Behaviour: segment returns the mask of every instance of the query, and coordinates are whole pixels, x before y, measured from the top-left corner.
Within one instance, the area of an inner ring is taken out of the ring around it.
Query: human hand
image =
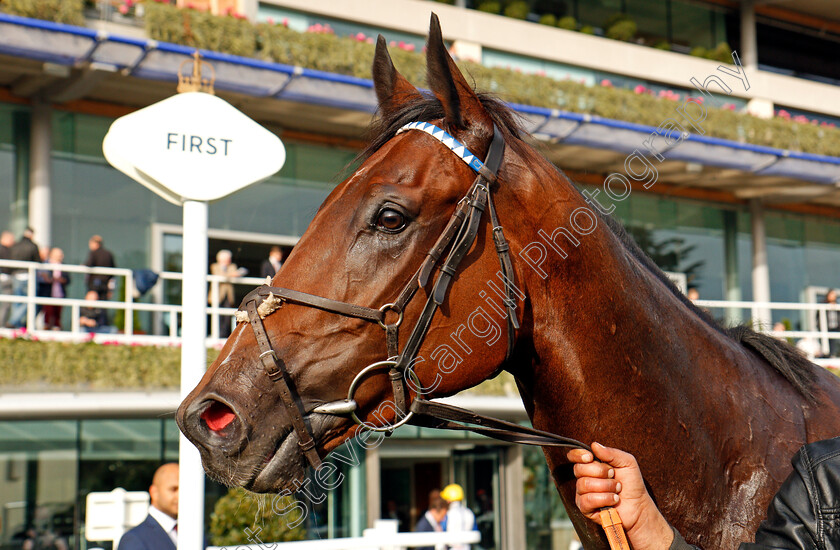
[[[577,478],[575,501],[577,506],[586,517],[600,524],[600,509],[606,507],[614,507],[621,519],[629,542],[635,550],[649,550],[668,549],[673,539],[673,532],[646,490],[640,469],[633,455],[619,450],[592,443],[593,454],[578,448],[567,453],[568,460],[574,464],[574,473]]]

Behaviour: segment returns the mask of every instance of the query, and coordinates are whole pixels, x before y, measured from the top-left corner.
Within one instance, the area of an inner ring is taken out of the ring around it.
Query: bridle
[[[444,144],[478,174],[466,194],[458,203],[447,225],[417,271],[409,280],[394,301],[375,309],[266,284],[255,289],[244,298],[237,313],[237,319],[250,322],[260,351],[260,360],[268,377],[278,384],[281,398],[299,440],[300,449],[314,469],[318,469],[321,463],[309,419],[309,412],[350,417],[364,429],[385,432],[387,436],[403,424],[450,430],[466,430],[513,443],[547,446],[564,446],[589,450],[588,446],[573,439],[478,414],[471,411],[422,398],[422,385],[413,370],[413,364],[439,306],[443,303],[459,265],[474,244],[485,209],[489,214],[495,247],[504,284],[503,302],[507,312],[507,344],[506,361],[511,357],[517,328],[515,279],[507,242],[493,202],[491,188],[498,183],[497,174],[504,155],[505,143],[501,132],[494,124],[494,135],[484,162],[471,153],[463,144],[439,127],[425,122],[412,122],[402,127],[397,133],[413,130],[423,131]],[[283,362],[275,353],[263,323],[263,318],[278,309],[283,302],[299,304],[344,316],[377,323],[384,329],[388,359],[374,363],[361,370],[350,384],[346,399],[323,404],[307,412]],[[394,424],[381,427],[365,423],[356,416],[357,402],[352,398],[360,382],[369,372],[387,368],[398,418]],[[424,287],[431,281],[434,268],[448,250],[429,297],[401,352],[399,348],[399,328],[403,320],[404,310],[419,288]],[[413,385],[416,395],[409,408],[406,384]],[[386,323],[386,313],[391,310],[399,316],[394,323]]]

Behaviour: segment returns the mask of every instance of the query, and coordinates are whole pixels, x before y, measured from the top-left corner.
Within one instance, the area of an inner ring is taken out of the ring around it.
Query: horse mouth
[[[297,487],[295,481],[299,483],[305,473],[306,464],[303,456],[299,449],[297,437],[293,430],[286,433],[279,438],[277,444],[269,451],[265,455],[261,462],[257,466],[251,479],[242,486],[246,489],[256,493],[276,492],[286,490],[294,491]]]

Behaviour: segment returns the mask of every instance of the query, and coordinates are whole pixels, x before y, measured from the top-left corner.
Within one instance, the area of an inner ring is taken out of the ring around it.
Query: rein
[[[461,199],[445,228],[417,271],[406,284],[395,300],[376,309],[334,300],[285,288],[262,285],[251,292],[242,300],[236,319],[249,321],[256,337],[264,370],[271,380],[279,385],[280,395],[298,438],[300,449],[314,469],[322,465],[309,420],[309,413],[349,416],[364,429],[391,434],[397,427],[406,424],[439,429],[469,431],[511,443],[578,448],[591,451],[588,445],[573,439],[479,414],[462,408],[420,398],[422,387],[412,367],[438,308],[443,302],[459,266],[476,239],[484,212],[488,211],[505,290],[504,304],[507,310],[507,360],[512,354],[516,330],[520,327],[515,311],[514,273],[509,253],[509,248],[492,199],[491,187],[498,184],[497,174],[504,155],[505,143],[501,131],[494,124],[494,135],[484,163],[471,153],[463,144],[439,127],[425,122],[412,122],[402,127],[396,134],[411,130],[422,131],[434,137],[464,161],[477,175],[466,195]],[[347,399],[327,403],[306,412],[289,373],[273,349],[262,319],[279,308],[282,302],[299,304],[340,315],[377,323],[384,328],[388,359],[370,365],[360,371],[349,386]],[[398,417],[395,423],[384,427],[372,426],[358,418],[354,393],[362,378],[372,371],[388,368]],[[405,308],[419,289],[431,282],[433,271],[448,250],[428,299],[401,352],[399,348],[399,331]],[[417,395],[409,407],[406,383],[411,384]],[[385,323],[388,310],[399,315],[394,323]]]

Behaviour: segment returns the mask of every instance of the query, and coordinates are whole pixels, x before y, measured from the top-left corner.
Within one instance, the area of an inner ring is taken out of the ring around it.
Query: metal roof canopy
[[[141,107],[173,94],[179,64],[194,53],[194,48],[114,35],[78,27],[2,14],[0,16],[0,86],[8,86],[16,96],[41,98],[56,104],[82,98]],[[282,122],[288,128],[359,138],[376,109],[376,96],[369,80],[202,50],[201,55],[216,67],[216,90],[254,118],[268,124]],[[658,166],[661,181],[684,186],[726,190],[742,198],[760,197],[774,201],[792,203],[816,203],[840,206],[840,158],[801,153],[691,134],[664,154],[666,160]],[[547,157],[565,168],[603,172],[624,171],[624,156],[638,148],[654,128],[595,116],[514,104],[513,108],[523,117],[525,129],[547,144]]]

